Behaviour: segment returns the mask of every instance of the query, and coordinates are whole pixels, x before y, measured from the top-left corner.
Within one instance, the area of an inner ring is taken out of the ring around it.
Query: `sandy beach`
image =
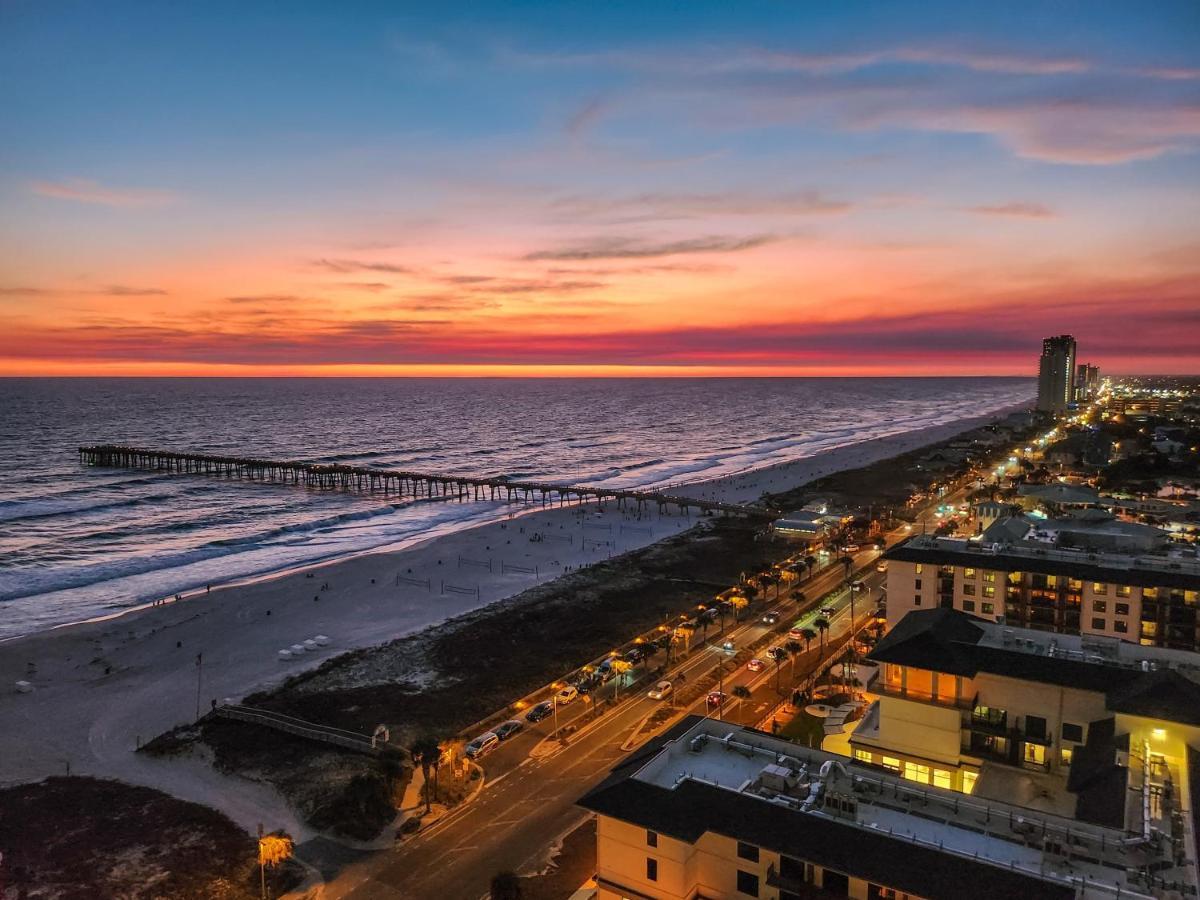
[[[248,829],[266,817],[302,840],[310,831],[268,787],[220,775],[201,760],[164,760],[133,753],[138,744],[195,717],[216,702],[239,698],[342,652],[394,639],[513,595],[539,582],[681,532],[695,523],[695,518],[618,510],[610,504],[603,511],[594,506],[519,510],[509,519],[431,539],[403,549],[366,554],[254,582],[222,587],[104,619],[62,627],[0,643],[0,782],[24,781],[66,772],[112,777],[161,789],[179,797],[217,807]],[[675,491],[697,497],[741,502],[803,484],[831,472],[862,466],[945,438],[1001,415],[992,414],[855,445]],[[277,651],[325,634],[330,644],[282,662]],[[32,693],[17,693],[14,686],[19,679],[33,683]]]

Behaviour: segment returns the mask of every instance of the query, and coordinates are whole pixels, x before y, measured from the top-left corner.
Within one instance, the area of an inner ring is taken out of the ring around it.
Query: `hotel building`
[[[957,610],[992,622],[1071,635],[1106,637],[1157,647],[1184,650],[1200,649],[1200,560],[1161,555],[1055,549],[1053,545],[1034,541],[1000,543],[968,539],[922,535],[909,538],[883,555],[888,562],[886,611],[889,628],[897,625],[910,611],[937,608]],[[988,529],[991,535],[1006,521],[1002,520]]]
[[[1141,728],[1104,744],[1104,726],[1090,726],[1101,786],[1130,810],[1130,819],[1118,825],[1092,822],[1048,810],[956,791],[917,777],[918,769],[858,762],[791,743],[755,730],[693,715],[639,748],[580,802],[597,816],[596,900],[724,900],[852,897],[861,900],[991,900],[995,898],[1143,898],[1193,895],[1196,888],[1194,830],[1190,819],[1179,822],[1179,810],[1190,802],[1184,750],[1175,731],[1160,739]],[[1128,753],[1113,749],[1107,765],[1101,748],[1123,746],[1127,736]],[[1142,739],[1156,742],[1147,756]],[[1130,802],[1123,800],[1127,776]],[[1144,821],[1141,797],[1149,803]]]
[[[1038,397],[1036,407],[1038,411],[1056,416],[1064,415],[1075,400],[1076,352],[1076,341],[1069,334],[1044,339],[1039,365]]]

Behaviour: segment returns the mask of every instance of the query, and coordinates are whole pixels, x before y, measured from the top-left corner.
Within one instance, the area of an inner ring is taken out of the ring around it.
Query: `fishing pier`
[[[754,520],[767,520],[779,517],[779,511],[754,506],[702,500],[653,491],[511,480],[503,477],[471,477],[425,473],[358,466],[337,465],[191,453],[113,445],[96,445],[79,447],[80,463],[89,466],[140,469],[192,475],[211,475],[269,483],[298,485],[320,490],[334,490],[418,499],[454,501],[486,500],[528,505],[556,506],[611,501],[619,508],[635,508],[640,511],[655,505],[661,514],[674,508],[686,515],[692,511],[738,516]]]

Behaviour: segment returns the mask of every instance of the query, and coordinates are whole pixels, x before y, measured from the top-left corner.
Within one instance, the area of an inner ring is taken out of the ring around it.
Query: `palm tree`
[[[413,760],[420,764],[425,783],[424,790],[426,805],[426,815],[431,812],[432,795],[430,790],[431,778],[431,773],[439,761],[441,750],[439,743],[436,739],[426,737],[415,741],[410,750]]]
[[[812,640],[817,638],[817,632],[810,628],[804,628],[801,632],[801,636],[805,643],[805,652],[807,653],[810,648]]]
[[[779,692],[780,688],[780,675],[782,662],[786,657],[786,652],[782,647],[777,647],[770,650],[769,654],[775,663],[776,669],[776,691]]]
[[[794,664],[796,655],[803,649],[801,645],[798,641],[790,640],[783,645],[783,649],[787,652],[789,659],[789,681],[794,683]]]
[[[730,602],[734,610],[735,622],[739,620],[741,611],[749,605],[749,601],[746,596],[738,595],[734,595],[730,598]]]
[[[807,573],[806,577],[811,576],[819,561],[817,557],[813,555],[808,555],[803,558],[807,569]]]
[[[502,871],[492,877],[489,895],[490,900],[522,900],[521,878],[511,871]]]
[[[831,625],[829,620],[822,616],[814,620],[812,624],[818,630],[820,638],[820,647],[819,656],[823,658],[824,652],[826,633],[829,629]]]
[[[846,555],[842,555],[838,561],[842,564],[844,571],[844,579],[849,580],[849,575],[854,563],[853,557]]]
[[[615,672],[614,683],[613,698],[614,704],[617,699],[620,682],[624,674],[632,668],[632,664],[622,659],[612,658],[610,665],[611,669]]]

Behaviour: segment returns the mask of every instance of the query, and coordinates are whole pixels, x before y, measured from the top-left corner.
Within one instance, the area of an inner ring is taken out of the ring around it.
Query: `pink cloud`
[[[166,205],[175,201],[179,196],[171,191],[160,190],[107,187],[89,179],[71,179],[60,182],[34,181],[29,188],[35,195],[70,201],[115,207],[150,207]]]

